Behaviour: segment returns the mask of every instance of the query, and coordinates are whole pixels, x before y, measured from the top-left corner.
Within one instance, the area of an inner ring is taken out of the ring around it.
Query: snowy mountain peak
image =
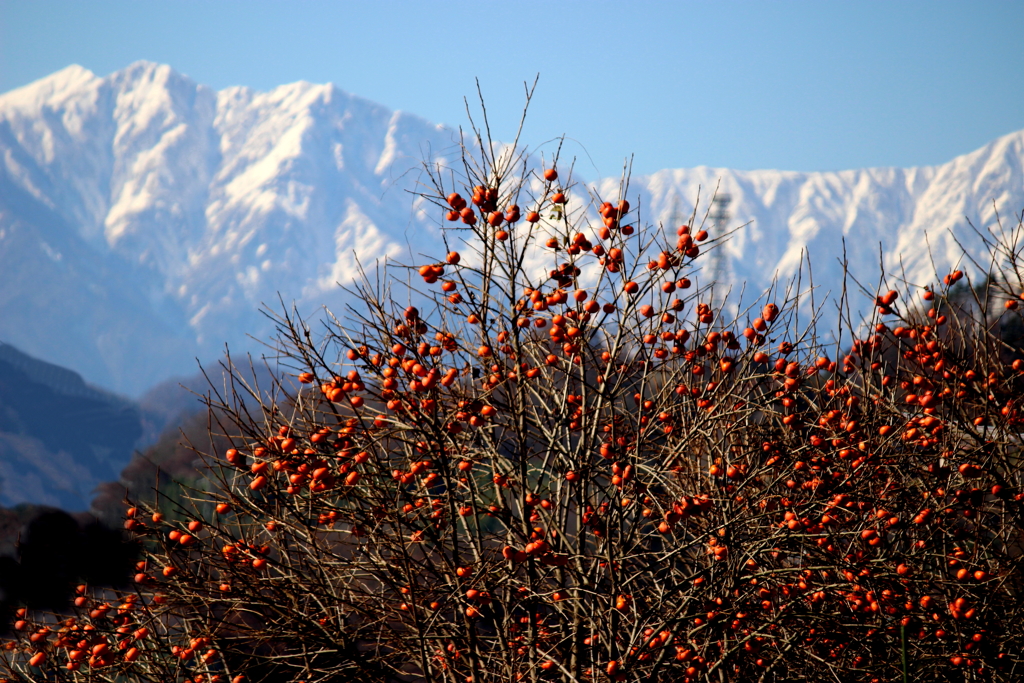
[[[89,70],[77,64],[73,64],[35,82],[0,95],[0,109],[20,109],[32,111],[38,111],[46,107],[53,109],[59,108],[71,97],[77,97],[93,88],[102,80]]]
[[[262,92],[239,86],[215,92],[164,65],[141,61],[102,79],[77,65],[0,96],[0,339],[33,355],[72,368],[99,385],[134,394],[171,375],[192,374],[196,360],[218,357],[226,341],[235,350],[254,348],[247,335],[266,338],[269,323],[257,312],[262,302],[295,301],[301,311],[312,314],[322,303],[337,309],[344,299],[336,284],[350,282],[358,267],[392,255],[407,261],[436,250],[439,217],[422,209],[413,195],[424,159],[458,158],[455,132],[345,92],[333,84],[293,83]],[[762,291],[775,277],[794,273],[807,251],[813,255],[815,281],[825,290],[839,291],[835,261],[843,249],[858,272],[876,273],[880,248],[886,267],[899,266],[923,282],[931,278],[930,246],[940,268],[952,263],[959,252],[949,230],[965,236],[966,221],[988,226],[996,208],[1006,217],[1024,208],[1024,130],[940,166],[813,173],[700,168],[667,170],[630,181],[645,220],[667,224],[688,219],[699,196],[702,214],[716,186],[731,195],[731,224],[740,227],[725,246],[727,274],[750,291]],[[599,196],[617,196],[619,178],[593,181]]]

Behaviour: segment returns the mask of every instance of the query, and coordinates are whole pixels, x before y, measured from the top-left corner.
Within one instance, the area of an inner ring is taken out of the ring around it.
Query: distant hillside
[[[231,395],[223,365],[216,364],[206,368],[206,373],[164,382],[150,390],[140,399],[138,404],[143,416],[144,433],[133,456],[120,472],[117,478],[100,484],[97,488],[90,509],[100,520],[112,526],[118,526],[123,519],[125,495],[136,501],[154,502],[156,488],[164,495],[175,497],[180,493],[179,484],[194,484],[200,476],[196,466],[201,464],[193,447],[203,452],[210,452],[214,447],[221,452],[229,447],[223,438],[209,436],[209,411],[201,397],[212,393],[214,399]],[[237,367],[236,379],[241,378],[254,391],[258,390],[267,402],[274,391],[274,375],[263,365]],[[259,409],[258,402],[240,388],[238,397],[251,412]]]
[[[116,478],[130,459],[134,447],[143,433],[140,411],[133,403],[87,385],[78,374],[32,357],[7,344],[0,343],[0,505],[8,507],[24,503],[47,505],[72,511],[88,509],[95,488],[101,482]]]
[[[106,498],[115,497],[118,504],[129,481],[133,490],[143,491],[146,485],[139,477],[150,476],[146,458],[133,457],[151,451],[158,442],[173,450],[185,425],[193,435],[205,427],[206,408],[200,397],[210,391],[210,381],[223,393],[225,378],[223,366],[214,362],[201,373],[160,383],[135,402],[87,384],[78,373],[37,359],[0,341],[0,509],[22,505],[47,506],[73,512],[89,511],[101,487]],[[251,384],[266,388],[272,385],[272,376],[265,366],[256,366],[255,371],[239,368],[239,376],[248,377]],[[171,468],[175,476],[192,472],[178,464]]]

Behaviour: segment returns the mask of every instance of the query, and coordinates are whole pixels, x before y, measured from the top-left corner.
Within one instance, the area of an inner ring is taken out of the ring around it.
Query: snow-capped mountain
[[[338,300],[337,283],[351,280],[357,252],[363,264],[431,240],[429,223],[414,216],[412,189],[422,160],[453,149],[451,132],[417,118],[344,93],[332,85],[290,84],[262,94],[241,87],[215,92],[164,66],[140,62],[103,79],[75,65],[0,98],[0,340],[77,370],[92,382],[134,395],[168,376],[195,373],[195,359],[219,358],[227,341],[236,350],[253,347],[246,334],[265,335],[269,324],[258,312],[261,302],[277,304],[277,292],[307,312]]]
[[[75,369],[94,384],[135,395],[167,377],[194,373],[196,360],[219,358],[226,342],[235,351],[259,348],[246,335],[265,339],[272,324],[259,313],[260,303],[295,302],[301,312],[314,315],[322,304],[337,309],[345,297],[336,285],[352,281],[357,269],[390,255],[415,264],[418,253],[439,253],[437,217],[413,196],[424,160],[457,160],[456,132],[347,94],[333,85],[289,84],[264,93],[238,87],[215,92],[162,65],[138,63],[103,79],[75,65],[0,98],[0,339],[38,357]],[[991,224],[994,207],[1009,220],[1024,207],[1024,130],[938,167],[811,173],[714,169],[667,170],[631,180],[630,195],[646,220],[666,222],[689,215],[700,189],[700,216],[715,186],[732,196],[730,225],[743,225],[727,243],[726,273],[752,291],[763,291],[777,271],[783,278],[795,270],[805,247],[812,254],[815,284],[837,292],[840,274],[835,264],[844,236],[852,269],[867,279],[877,276],[880,246],[887,267],[901,264],[911,279],[931,280],[932,267],[926,244],[940,269],[959,255],[948,228],[969,239],[966,218],[979,227]],[[591,179],[599,195],[616,197],[619,179]]]
[[[868,288],[878,287],[882,264],[892,287],[902,278],[919,285],[928,284],[960,263],[964,246],[976,255],[984,253],[983,243],[973,228],[987,233],[997,228],[997,218],[1007,231],[1017,227],[1024,204],[1024,131],[1018,131],[940,166],[903,169],[883,168],[808,173],[768,170],[744,171],[707,167],[660,171],[630,183],[655,219],[669,223],[672,217],[689,218],[698,195],[702,199],[695,219],[703,219],[714,192],[731,196],[729,229],[739,226],[724,243],[723,270],[734,291],[746,282],[748,293],[760,294],[776,275],[782,283],[796,274],[804,261],[804,285],[808,284],[805,254],[809,254],[814,284],[820,295],[842,292],[842,260],[844,252],[852,273]],[[595,183],[603,195],[613,195],[619,186],[616,178]]]

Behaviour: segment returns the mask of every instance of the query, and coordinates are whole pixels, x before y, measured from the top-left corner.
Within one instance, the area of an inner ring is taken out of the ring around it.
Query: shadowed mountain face
[[[189,377],[168,380],[154,387],[136,402],[88,385],[76,372],[31,357],[12,346],[0,342],[0,511],[21,505],[48,506],[76,513],[92,509],[115,527],[120,523],[126,489],[135,497],[148,495],[159,470],[172,477],[193,478],[195,454],[177,444],[182,438],[180,429],[187,424],[193,441],[206,431],[204,395],[229,395],[224,364],[216,363]],[[258,388],[265,401],[274,384],[272,370],[262,363],[237,367],[236,371],[249,387]],[[259,406],[251,395],[241,397],[252,410]],[[0,547],[6,532],[0,527]],[[152,448],[161,443],[158,454]]]
[[[94,490],[101,482],[115,480],[130,459],[133,449],[143,432],[139,409],[126,400],[88,386],[77,373],[35,359],[6,344],[0,344],[0,505],[8,507],[24,503],[47,505],[73,511],[88,509]]]
[[[196,357],[205,362],[222,356],[225,342],[235,354],[260,348],[247,335],[266,340],[274,325],[258,312],[262,304],[295,303],[306,317],[323,305],[340,312],[348,298],[338,287],[388,257],[417,265],[444,252],[439,230],[443,212],[416,195],[424,161],[450,165],[459,177],[458,133],[348,94],[333,85],[294,83],[263,93],[240,87],[214,91],[163,65],[140,62],[103,78],[75,65],[0,98],[0,338],[34,355],[73,368],[92,383],[134,396],[170,377],[192,375]],[[985,231],[998,213],[1011,228],[1024,205],[1024,134],[1021,130],[939,166],[907,169],[867,169],[822,173],[704,168],[668,170],[630,180],[629,197],[642,221],[672,228],[689,220],[698,196],[697,220],[704,216],[716,188],[731,196],[729,228],[737,228],[725,246],[719,276],[748,299],[796,273],[810,253],[818,299],[842,291],[842,272],[835,260],[845,252],[852,270],[863,283],[876,283],[880,264],[920,285],[958,262],[959,241],[975,249],[979,242],[969,223]],[[594,211],[591,200],[618,200],[620,178],[587,179],[570,194],[570,210]]]

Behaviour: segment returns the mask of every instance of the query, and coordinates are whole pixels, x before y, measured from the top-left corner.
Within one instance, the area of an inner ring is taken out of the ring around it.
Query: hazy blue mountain
[[[9,507],[25,503],[47,505],[73,511],[88,509],[96,487],[103,482],[117,479],[131,458],[133,450],[143,433],[141,412],[134,403],[86,384],[77,373],[36,359],[7,344],[0,344],[0,506]]]

